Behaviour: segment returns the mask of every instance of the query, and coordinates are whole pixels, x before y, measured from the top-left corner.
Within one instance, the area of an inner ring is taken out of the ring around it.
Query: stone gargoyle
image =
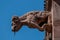
[[[52,40],[52,16],[50,12],[47,12],[43,11],[45,12],[37,11],[30,11],[32,12],[28,12],[24,15],[20,17],[16,16],[13,16],[12,19],[12,31],[15,32],[19,31],[19,28],[20,30],[23,26],[24,25],[25,25],[30,28],[36,28],[40,31],[44,31],[45,29],[46,34],[45,32],[46,36],[45,34],[45,40]]]

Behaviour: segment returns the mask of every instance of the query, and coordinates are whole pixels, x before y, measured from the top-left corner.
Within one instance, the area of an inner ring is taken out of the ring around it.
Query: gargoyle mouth
[[[13,23],[12,24],[12,31],[14,32],[18,31],[18,27],[17,24]]]
[[[19,30],[16,30],[16,27],[18,26],[14,26],[13,28],[12,26],[12,31],[15,32]]]

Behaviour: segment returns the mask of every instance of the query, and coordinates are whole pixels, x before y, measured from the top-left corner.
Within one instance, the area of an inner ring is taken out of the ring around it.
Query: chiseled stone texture
[[[60,40],[60,6],[57,2],[53,1],[53,18],[54,30],[54,40]],[[58,1],[60,0],[56,0]]]

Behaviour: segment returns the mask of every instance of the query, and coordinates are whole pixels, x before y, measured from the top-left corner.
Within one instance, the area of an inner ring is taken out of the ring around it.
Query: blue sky
[[[0,40],[43,40],[44,36],[44,32],[40,32],[39,30],[35,29],[31,29],[26,26],[23,26],[22,29],[17,32],[15,36],[14,35],[12,31],[11,30],[11,24],[12,16],[16,15],[19,16],[20,16],[26,13],[27,12],[35,10],[43,11],[44,7],[43,9],[44,6],[42,5],[44,4],[43,0],[0,0]]]

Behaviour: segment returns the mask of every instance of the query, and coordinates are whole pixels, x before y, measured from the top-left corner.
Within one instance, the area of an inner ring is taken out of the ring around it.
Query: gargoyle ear
[[[17,20],[20,18],[17,16],[13,16],[12,19],[12,21]]]

